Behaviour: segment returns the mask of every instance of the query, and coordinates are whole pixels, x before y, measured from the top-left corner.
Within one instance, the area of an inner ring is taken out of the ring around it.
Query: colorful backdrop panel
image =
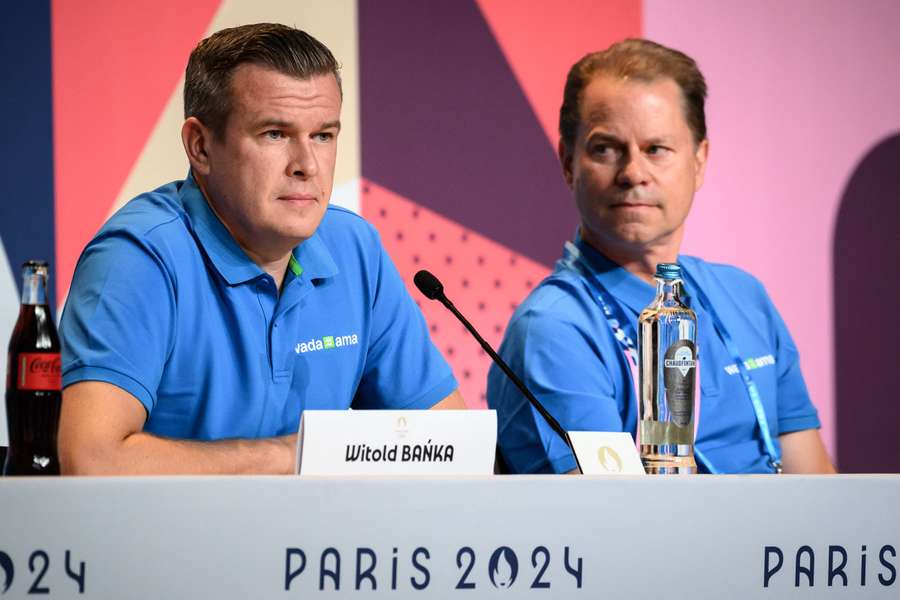
[[[62,305],[80,250],[108,216],[136,194],[185,175],[187,167],[180,141],[183,71],[189,51],[199,39],[220,28],[256,21],[285,22],[307,30],[330,46],[343,65],[344,106],[334,202],[360,212],[374,223],[425,314],[436,342],[452,364],[470,406],[483,406],[488,358],[446,311],[417,295],[411,276],[426,267],[443,279],[449,295],[493,344],[499,343],[511,312],[550,269],[577,224],[571,196],[563,183],[556,156],[558,106],[567,69],[581,55],[628,36],[647,36],[695,56],[709,81],[710,169],[689,221],[685,252],[744,267],[763,280],[794,334],[810,390],[822,417],[825,442],[845,469],[900,471],[900,406],[887,395],[899,326],[880,308],[899,291],[891,268],[898,255],[900,190],[894,166],[900,156],[900,80],[890,75],[900,66],[899,5],[891,0],[776,2],[628,0],[439,0],[320,0],[292,3],[273,0],[142,0],[128,3],[59,1],[22,3],[6,9],[3,26],[5,105],[0,153],[8,187],[0,224],[0,339],[7,339],[17,313],[19,265],[28,257],[52,258],[55,301]]]

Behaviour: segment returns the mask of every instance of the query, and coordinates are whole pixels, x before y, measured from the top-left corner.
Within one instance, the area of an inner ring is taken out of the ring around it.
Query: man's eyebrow
[[[254,128],[258,128],[273,127],[287,129],[293,128],[294,124],[289,121],[276,118],[262,118],[254,124]],[[341,126],[340,119],[323,123],[318,128],[319,130],[332,129],[336,129],[340,130]]]
[[[619,144],[623,143],[621,139],[615,135],[609,132],[605,131],[589,131],[586,136],[586,140],[599,140]]]
[[[275,118],[262,118],[253,124],[255,128],[272,127],[285,128],[290,128],[292,124],[287,121]]]
[[[601,131],[594,130],[588,131],[587,137],[592,138],[600,138],[616,140],[619,138],[617,136],[607,131],[599,130]]]

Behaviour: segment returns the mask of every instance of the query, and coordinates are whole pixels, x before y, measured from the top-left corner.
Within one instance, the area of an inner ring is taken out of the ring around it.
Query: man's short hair
[[[667,77],[675,81],[682,93],[686,120],[697,145],[706,138],[705,103],[707,92],[706,82],[695,61],[684,53],[645,39],[627,39],[616,43],[603,51],[587,54],[572,66],[567,76],[559,121],[559,132],[565,148],[571,152],[574,145],[579,121],[579,106],[584,90],[594,78],[600,75],[648,82]]]
[[[201,41],[191,53],[186,69],[184,91],[184,117],[196,117],[217,136],[223,135],[232,106],[231,82],[235,69],[242,64],[252,64],[273,69],[281,73],[300,79],[308,79],[314,76],[333,74],[340,90],[340,66],[328,48],[310,35],[298,29],[281,24],[259,23],[224,29]]]

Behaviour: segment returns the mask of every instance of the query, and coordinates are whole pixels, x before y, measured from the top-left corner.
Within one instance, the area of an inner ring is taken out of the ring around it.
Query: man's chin
[[[279,228],[278,233],[285,237],[301,239],[306,239],[312,236],[321,224],[325,211],[317,208],[315,211],[304,211],[304,214],[294,214],[286,215],[282,221],[275,226]]]
[[[609,229],[610,237],[623,244],[634,246],[638,246],[650,243],[659,236],[659,232],[643,223],[631,222],[632,223],[619,224]]]
[[[631,224],[626,227],[607,227],[602,229],[600,235],[592,236],[587,241],[602,252],[628,252],[629,254],[640,253],[657,245],[663,236],[659,231]]]
[[[294,247],[301,244],[310,238],[315,234],[317,227],[308,227],[304,228],[293,228],[289,230],[279,232],[279,237],[284,240],[285,244]]]

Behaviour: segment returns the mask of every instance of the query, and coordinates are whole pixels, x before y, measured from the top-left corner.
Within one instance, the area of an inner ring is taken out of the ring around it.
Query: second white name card
[[[497,427],[496,412],[492,410],[350,410],[307,410],[302,414],[298,442],[298,474],[305,475],[488,475],[493,473]]]

